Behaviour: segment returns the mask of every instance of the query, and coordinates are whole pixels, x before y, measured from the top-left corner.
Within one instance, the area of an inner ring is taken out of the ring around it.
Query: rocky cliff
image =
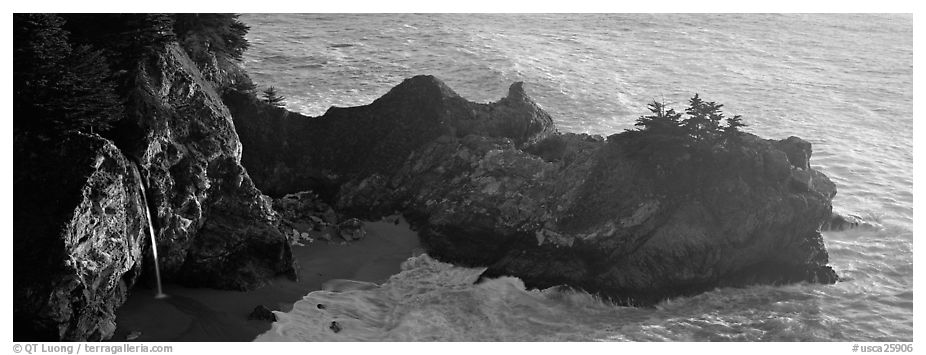
[[[549,117],[526,96],[520,84],[513,85],[507,98],[492,104],[467,103],[434,77],[410,78],[370,105],[353,108],[333,108],[319,118],[306,118],[227,97],[244,144],[244,166],[255,172],[256,185],[281,193],[324,186],[339,212],[373,219],[399,210],[420,228],[422,241],[432,256],[459,264],[488,267],[485,276],[512,275],[522,278],[529,286],[544,287],[564,284],[595,292],[625,303],[647,305],[669,297],[701,292],[714,287],[803,281],[831,283],[836,280],[818,229],[830,216],[835,187],[824,175],[810,168],[811,144],[796,137],[774,142],[743,133],[736,144],[701,147],[686,146],[668,137],[640,132],[627,132],[607,137],[556,133]],[[286,138],[275,140],[274,133]]]
[[[138,276],[147,246],[146,218],[137,175],[132,164],[111,142],[94,135],[75,134],[55,143],[32,142],[16,153],[14,187],[14,337],[18,340],[47,339],[73,339],[100,340],[109,337],[115,329],[115,310],[126,300],[127,292]]]
[[[230,114],[213,87],[178,45],[169,45],[163,53],[140,65],[136,80],[134,99],[135,119],[142,135],[135,151],[147,176],[153,202],[162,271],[165,278],[193,286],[238,289],[253,289],[279,273],[294,275],[290,245],[277,228],[278,219],[272,208],[270,199],[263,197],[240,164],[241,148]]]
[[[241,76],[236,67],[204,67],[206,77],[176,42],[160,47],[137,64],[129,90],[126,117],[120,122],[115,143],[95,135],[71,134],[62,142],[17,142],[14,174],[15,208],[14,221],[14,326],[16,340],[97,340],[110,338],[114,330],[114,310],[120,306],[139,274],[151,270],[149,243],[145,237],[146,221],[137,183],[140,179],[147,187],[164,281],[196,286],[244,290],[259,287],[277,275],[295,276],[290,243],[278,229],[279,220],[268,197],[262,195],[241,165],[241,147],[231,116],[214,88],[233,84]],[[139,162],[140,176],[134,172],[131,161]]]
[[[312,118],[261,103],[245,94],[230,91],[224,98],[234,117],[242,143],[246,148],[242,160],[258,187],[265,193],[275,196],[311,189],[330,199],[339,185],[358,176],[374,174],[390,174],[400,167],[408,155],[440,137],[462,137],[472,134],[489,137],[509,137],[518,147],[553,133],[552,119],[526,96],[520,83],[511,86],[508,96],[494,103],[484,104],[469,102],[458,95],[440,81],[430,76],[416,76],[405,81],[369,105],[349,108],[332,107],[322,117]]]

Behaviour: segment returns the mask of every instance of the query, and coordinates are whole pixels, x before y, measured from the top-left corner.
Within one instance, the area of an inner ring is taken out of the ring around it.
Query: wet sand
[[[317,241],[302,247],[294,247],[294,256],[299,262],[299,281],[295,282],[284,278],[275,279],[271,284],[257,290],[245,292],[183,287],[166,283],[164,290],[168,297],[161,299],[154,299],[156,291],[140,285],[133,290],[129,298],[117,313],[117,330],[111,341],[125,341],[131,332],[141,332],[135,341],[251,341],[259,334],[270,329],[270,321],[248,320],[248,316],[256,306],[263,305],[273,310],[289,311],[294,303],[311,291],[320,290],[325,282],[334,279],[345,279],[381,283],[400,271],[400,264],[410,257],[422,253],[416,233],[410,229],[406,221],[400,219],[398,224],[383,221],[364,223],[368,235],[362,240],[348,243]]]

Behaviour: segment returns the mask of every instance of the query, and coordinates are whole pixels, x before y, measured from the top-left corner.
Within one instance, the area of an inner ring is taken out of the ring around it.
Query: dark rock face
[[[817,228],[830,215],[833,184],[820,173],[807,190],[795,188],[789,170],[800,170],[776,153],[771,142],[755,139],[739,151],[722,154],[673,158],[679,161],[663,160],[653,154],[638,155],[633,152],[641,147],[630,138],[614,136],[607,143],[592,137],[568,134],[553,138],[565,141],[563,159],[549,162],[516,148],[509,140],[470,136],[458,141],[436,142],[414,155],[391,177],[376,175],[343,185],[338,206],[375,216],[398,208],[423,225],[422,242],[434,257],[468,265],[488,266],[487,276],[512,275],[522,278],[529,286],[544,287],[567,284],[637,304],[651,304],[665,298],[699,292],[718,286],[807,281],[834,282],[837,275],[825,264],[829,261]]]
[[[257,305],[254,309],[248,316],[248,320],[255,320],[268,321],[273,322],[277,320],[275,315],[268,307],[261,305]]]
[[[278,228],[278,218],[272,209],[270,199],[263,197],[240,164],[241,146],[229,113],[212,86],[178,45],[170,45],[163,54],[140,67],[136,92],[137,123],[144,135],[137,150],[144,169],[153,202],[162,272],[166,279],[200,287],[213,287],[245,290],[258,287],[277,274],[295,275],[290,244]]]
[[[146,216],[138,182],[142,180],[147,187],[164,281],[203,287],[252,290],[278,275],[296,276],[289,242],[279,230],[279,220],[268,198],[259,192],[240,163],[241,149],[230,114],[213,88],[214,84],[233,85],[241,73],[212,67],[208,81],[177,44],[171,44],[139,64],[127,105],[130,116],[118,124],[120,142],[115,143],[95,135],[72,134],[61,142],[42,141],[42,137],[27,137],[15,143],[14,284],[14,327],[16,340],[104,340],[113,336],[115,313],[144,267],[149,272],[153,263],[141,263],[150,252]],[[140,162],[141,176],[135,172],[132,161]]]
[[[112,143],[96,135],[74,134],[59,142],[26,146],[23,152],[17,152],[14,173],[14,337],[17,341],[36,340],[99,340],[111,337],[115,329],[115,311],[126,299],[127,291],[135,282],[147,249],[146,218],[138,184],[139,178],[131,164]]]
[[[357,176],[373,174],[389,174],[402,165],[408,155],[441,136],[460,138],[472,134],[494,137],[508,137],[517,145],[524,145],[554,132],[551,118],[526,96],[520,83],[513,84],[507,97],[490,104],[472,103],[462,98],[433,76],[417,76],[406,80],[369,105],[349,108],[331,108],[321,117],[311,118],[255,102],[245,95],[232,92],[225,95],[224,99],[234,117],[242,144],[247,147],[242,162],[262,192],[275,196],[312,189],[328,200],[336,193],[338,185]]]
[[[369,106],[331,110],[319,119],[294,119],[271,114],[255,117],[260,109],[232,108],[237,121],[278,129],[290,137],[275,145],[265,131],[241,133],[246,167],[250,153],[256,157],[255,170],[262,171],[268,188],[280,191],[313,187],[307,176],[333,175],[328,184],[339,187],[332,196],[336,209],[346,215],[377,218],[400,211],[421,229],[420,234],[429,254],[445,261],[488,268],[485,276],[512,275],[522,278],[529,286],[542,287],[567,284],[633,304],[652,304],[665,298],[695,293],[721,286],[808,281],[830,283],[837,281],[818,230],[830,214],[835,187],[823,174],[810,168],[811,144],[796,137],[776,142],[744,134],[739,145],[694,148],[670,137],[630,132],[608,137],[555,133],[548,116],[527,98],[519,84],[513,85],[508,97],[492,105],[469,104],[431,77],[410,78]],[[278,172],[300,170],[299,178],[282,184]],[[297,159],[271,158],[286,149]]]

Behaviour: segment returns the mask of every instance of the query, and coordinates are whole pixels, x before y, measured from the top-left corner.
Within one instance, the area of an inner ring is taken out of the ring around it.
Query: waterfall
[[[146,195],[146,190],[141,177],[140,170],[137,165],[134,167],[139,178],[138,183],[146,213],[148,228],[148,232],[151,242],[151,247],[154,263],[157,286],[157,293],[155,298],[164,298],[167,296],[163,293],[159,267],[159,263],[158,259],[157,246],[152,219]]]

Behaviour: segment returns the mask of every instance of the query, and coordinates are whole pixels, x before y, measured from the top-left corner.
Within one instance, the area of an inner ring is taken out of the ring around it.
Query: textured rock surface
[[[109,338],[115,329],[115,310],[124,302],[128,289],[136,280],[147,245],[146,218],[138,184],[139,178],[131,164],[112,143],[97,136],[78,134],[50,145],[27,147],[27,153],[17,152],[14,173],[14,316],[14,336],[18,341],[58,339],[67,340],[99,340]]]
[[[240,164],[241,148],[230,114],[209,82],[178,45],[169,45],[164,53],[141,65],[136,81],[137,87],[134,97],[135,118],[142,134],[137,150],[152,194],[162,272],[166,279],[200,287],[212,287],[238,289],[253,289],[277,274],[294,275],[290,245],[278,228],[278,218],[272,209],[270,199],[263,197]]]
[[[699,292],[719,286],[808,281],[835,282],[818,229],[830,214],[834,185],[820,173],[807,186],[794,183],[803,170],[790,164],[784,153],[773,148],[779,143],[754,138],[738,151],[664,159],[652,154],[634,154],[640,143],[614,136],[607,143],[595,137],[568,134],[552,138],[562,140],[563,158],[550,162],[515,147],[509,140],[470,136],[458,141],[435,142],[414,155],[392,176],[375,175],[343,185],[338,207],[375,217],[399,208],[423,226],[422,241],[434,257],[468,265],[489,266],[486,276],[516,275],[531,286],[544,287],[565,284],[640,304],[650,304],[668,297]]]
[[[303,242],[311,242],[317,240],[333,241],[338,235],[338,224],[339,218],[336,212],[326,203],[320,200],[318,196],[311,192],[299,192],[301,193],[290,194],[273,200],[273,208],[281,215],[281,228],[288,239],[297,245]]]
[[[225,95],[224,99],[235,118],[235,123],[245,149],[243,162],[260,190],[272,196],[313,189],[327,199],[331,199],[339,184],[356,177],[374,173],[389,174],[400,166],[409,154],[441,136],[460,138],[472,133],[492,137],[510,137],[516,145],[529,143],[553,132],[552,119],[526,96],[520,83],[512,85],[506,98],[490,104],[472,103],[460,97],[433,76],[417,76],[406,80],[369,105],[349,108],[332,107],[321,117],[311,118],[255,102],[245,95],[232,92]]]
[[[149,255],[144,208],[137,185],[140,178],[147,187],[164,281],[203,287],[253,290],[277,275],[296,276],[289,242],[279,230],[279,219],[271,206],[271,200],[259,192],[240,163],[241,147],[230,114],[212,87],[234,85],[242,76],[238,68],[208,67],[208,81],[177,44],[171,44],[138,64],[128,102],[128,117],[120,122],[114,135],[120,140],[115,144],[97,136],[75,135],[62,142],[40,142],[38,136],[15,144],[14,283],[15,339],[20,340],[95,340],[108,339],[115,329],[114,312],[144,267],[150,275],[153,263],[141,263],[142,255]],[[129,165],[126,155],[141,163],[141,177]]]
[[[806,281],[835,282],[818,229],[830,215],[835,186],[822,174],[810,168],[811,144],[796,137],[776,142],[745,134],[740,145],[692,146],[670,137],[630,132],[609,137],[554,133],[549,117],[526,97],[520,84],[513,85],[507,98],[490,105],[468,103],[431,77],[413,77],[368,106],[332,110],[316,119],[286,117],[243,104],[230,104],[237,121],[253,125],[242,129],[246,167],[261,172],[258,182],[277,192],[316,186],[310,180],[326,175],[335,177],[326,182],[337,210],[345,215],[378,218],[400,210],[421,229],[421,238],[431,256],[466,265],[489,266],[485,276],[516,275],[530,286],[543,287],[566,284],[637,304],[650,304],[669,297],[700,292],[714,287]],[[279,139],[272,133],[284,133],[287,138]]]

